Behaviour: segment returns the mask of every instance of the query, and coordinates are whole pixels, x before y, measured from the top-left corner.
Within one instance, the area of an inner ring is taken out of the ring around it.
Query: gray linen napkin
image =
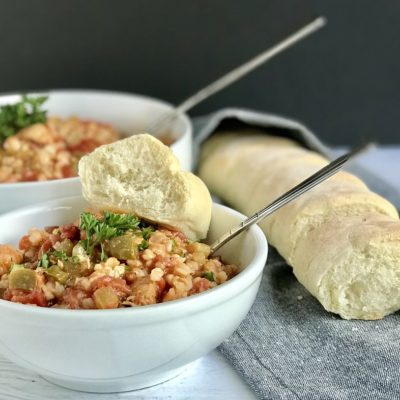
[[[346,321],[326,311],[297,281],[290,268],[274,249],[271,247],[259,292],[251,311],[235,333],[218,348],[241,374],[261,399],[400,399],[400,319],[398,313],[379,321]],[[308,147],[329,155],[330,151],[304,126],[294,121],[268,114],[239,109],[224,109],[206,117],[196,118],[195,123],[195,139],[194,154],[197,158],[199,145],[219,127],[261,127],[268,131],[294,138]],[[371,189],[387,197],[400,209],[400,196],[395,190],[354,164],[352,171],[364,179]]]

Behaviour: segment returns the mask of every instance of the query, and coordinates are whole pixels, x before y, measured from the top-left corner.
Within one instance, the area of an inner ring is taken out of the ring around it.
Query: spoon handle
[[[235,82],[253,70],[293,45],[321,28],[327,23],[324,17],[319,17],[286,38],[272,47],[264,51],[248,61],[232,70],[215,81],[200,90],[182,102],[172,110],[163,114],[155,120],[147,127],[147,131],[154,134],[158,133],[162,130],[179,115],[189,110],[209,97]]]
[[[243,221],[238,225],[232,228],[217,240],[210,246],[211,250],[211,255],[229,241],[248,228],[252,225],[260,221],[291,201],[303,194],[338,172],[349,159],[369,148],[370,144],[367,145],[364,145],[338,158],[319,170],[311,176],[300,183],[279,197],[263,209],[257,212]]]

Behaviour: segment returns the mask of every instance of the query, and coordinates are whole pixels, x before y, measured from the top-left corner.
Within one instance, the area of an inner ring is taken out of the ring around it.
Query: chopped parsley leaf
[[[73,256],[68,258],[72,263],[76,264],[80,262],[79,257],[75,255]]]
[[[138,245],[138,249],[139,251],[143,251],[149,247],[149,244],[147,240],[143,239],[141,243]]]
[[[207,271],[203,273],[202,276],[210,281],[215,281],[213,272],[211,271]]]
[[[64,261],[68,260],[68,258],[67,254],[63,251],[54,250],[52,253],[52,255],[53,255],[58,259]]]
[[[100,245],[102,241],[113,238],[113,237],[117,236],[117,229],[109,226],[103,221],[97,219],[94,215],[89,212],[83,212],[80,217],[80,230],[84,230],[86,233],[86,239],[82,240],[81,243],[87,254],[92,255],[95,246]],[[104,249],[102,247],[102,258],[104,254]]]
[[[140,224],[140,220],[134,216],[129,214],[116,214],[109,212],[104,212],[103,222],[110,227],[117,229],[117,234],[120,235],[129,230],[133,230],[137,228]]]
[[[79,257],[75,255],[76,256],[69,256],[63,251],[53,250],[50,254],[59,260],[64,261],[69,261],[75,264],[79,263]]]
[[[144,240],[148,240],[153,232],[154,232],[154,228],[150,226],[146,227],[145,227],[141,229],[142,236]]]
[[[46,253],[44,253],[38,261],[37,267],[48,268],[49,264],[48,254]]]
[[[141,229],[141,233],[143,238],[142,242],[139,244],[138,249],[139,251],[143,251],[149,247],[149,243],[148,240],[153,232],[154,232],[154,228],[151,226],[146,226]]]
[[[80,217],[80,230],[84,230],[86,233],[86,239],[80,241],[87,254],[91,256],[95,248],[99,246],[100,248],[100,258],[102,261],[106,259],[107,255],[104,248],[104,242],[113,238],[124,234],[125,232],[137,230],[141,221],[133,215],[125,214],[115,214],[107,211],[103,213],[102,218],[98,219],[95,216],[89,212],[83,212]]]

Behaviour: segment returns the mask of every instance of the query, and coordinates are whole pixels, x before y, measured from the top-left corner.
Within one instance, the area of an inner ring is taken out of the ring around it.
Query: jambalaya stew
[[[108,124],[91,120],[84,120],[74,117],[64,119],[56,117],[47,117],[47,111],[41,109],[48,97],[32,97],[22,96],[20,103],[0,106],[0,183],[28,182],[33,181],[43,181],[73,177],[77,176],[77,165],[82,156],[92,151],[99,146],[113,142],[122,138],[123,134]],[[165,145],[171,145],[173,141],[171,134],[166,134],[159,138]]]
[[[219,257],[209,257],[210,249],[206,244],[190,241],[181,233],[145,223],[132,215],[107,212],[97,213],[83,212],[77,222],[65,225],[48,227],[44,229],[32,229],[20,239],[19,249],[6,245],[0,245],[0,298],[9,301],[45,307],[54,307],[72,309],[109,309],[154,304],[186,297],[213,288],[233,277],[237,272],[237,266],[223,263]]]

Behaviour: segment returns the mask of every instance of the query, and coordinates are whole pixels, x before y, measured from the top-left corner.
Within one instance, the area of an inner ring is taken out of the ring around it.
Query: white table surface
[[[35,374],[13,364],[0,356],[0,400],[45,400],[49,399],[66,400],[87,400],[96,399],[100,400],[129,399],[151,399],[155,400],[164,399],[178,400],[189,399],[211,399],[248,400],[257,398],[253,392],[219,352],[214,351],[190,365],[186,371],[178,377],[163,384],[146,389],[137,391],[117,394],[103,394],[105,395],[76,392],[61,388],[51,384]],[[397,187],[400,192],[400,145],[379,148],[361,156],[358,161],[366,168],[371,169],[378,176],[393,186]]]

